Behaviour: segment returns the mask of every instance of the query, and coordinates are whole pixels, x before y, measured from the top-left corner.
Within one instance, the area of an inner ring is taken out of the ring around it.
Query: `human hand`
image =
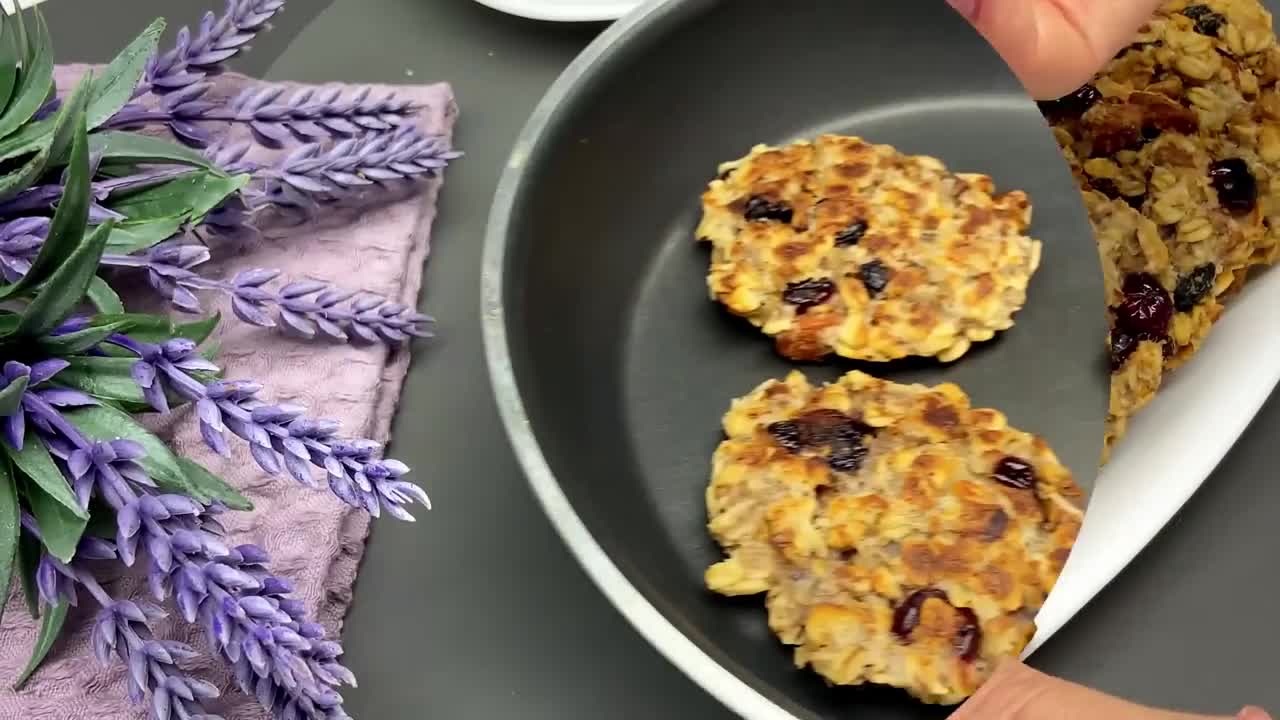
[[[1163,0],[947,0],[953,7],[968,19],[1002,56],[1032,95],[1039,100],[1058,98],[1078,88],[1101,69],[1118,51],[1129,44],[1141,25],[1149,20]]]
[[[1019,662],[1011,661],[1000,667],[975,695],[951,715],[948,720],[1271,720],[1267,712],[1248,706],[1234,716],[1215,716],[1188,714],[1142,707],[1038,672]]]

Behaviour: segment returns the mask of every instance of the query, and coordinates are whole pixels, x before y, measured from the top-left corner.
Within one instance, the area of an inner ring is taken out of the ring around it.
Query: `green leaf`
[[[10,160],[17,157],[47,149],[51,142],[56,117],[48,117],[41,120],[31,122],[20,129],[16,132],[0,141],[0,160]],[[63,164],[64,158],[58,164]]]
[[[182,474],[175,457],[166,444],[137,422],[128,414],[113,408],[102,406],[63,409],[63,415],[91,440],[108,441],[119,438],[132,440],[142,445],[148,455],[137,460],[157,482],[170,478],[179,478]]]
[[[28,43],[19,75],[18,85],[12,100],[0,116],[0,137],[7,137],[27,123],[48,97],[53,86],[53,47],[48,27],[40,12],[35,12],[36,24],[34,33],[25,33]],[[19,27],[19,32],[25,32],[23,13],[19,12],[15,14]]]
[[[165,27],[165,22],[158,18],[133,41],[104,69],[100,78],[94,83],[93,98],[89,105],[87,125],[90,130],[96,128],[116,113],[129,101],[143,74],[147,60],[155,53],[159,38]]]
[[[167,217],[138,222],[124,222],[116,224],[107,242],[107,252],[119,254],[130,254],[153,246],[176,235],[186,220],[181,217]]]
[[[21,528],[19,518],[20,508],[15,479],[7,461],[0,463],[0,598],[7,600],[12,586],[14,566],[21,534]],[[5,602],[0,602],[0,620],[3,616]]]
[[[38,435],[27,434],[21,450],[16,450],[4,443],[3,448],[19,473],[33,483],[49,498],[55,501],[76,517],[87,520],[88,512],[80,506],[67,480],[55,463],[44,442]],[[74,552],[74,542],[69,551]],[[50,542],[46,536],[46,546]]]
[[[95,276],[90,283],[87,293],[88,299],[100,313],[108,314],[123,313],[124,309],[123,303],[113,289],[100,276]],[[109,236],[108,243],[111,241]]]
[[[218,169],[208,158],[197,152],[170,140],[122,131],[103,131],[94,133],[90,138],[90,148],[92,153],[101,155],[104,165],[111,163],[131,163],[188,165],[209,171],[224,178],[227,174]]]
[[[16,692],[21,687],[41,665],[59,636],[67,616],[68,604],[66,600],[62,600],[56,605],[50,608],[43,616],[40,630],[35,644],[30,662],[15,682],[13,688]]]
[[[102,342],[105,338],[121,329],[121,325],[90,326],[82,330],[55,336],[45,336],[38,338],[38,344],[46,353],[56,356],[72,355],[86,351]]]
[[[88,437],[95,440],[130,439],[142,445],[147,454],[138,461],[163,491],[181,493],[204,503],[217,499],[236,509],[249,509],[250,503],[223,482],[203,469],[184,462],[173,454],[166,444],[135,421],[129,414],[108,406],[97,406],[64,410],[64,415]]]
[[[53,275],[27,307],[15,334],[29,336],[43,335],[58,325],[83,299],[96,273],[113,222],[109,221],[96,229]]]
[[[56,116],[53,132],[50,142],[49,153],[51,158],[61,159],[69,152],[75,139],[78,128],[85,126],[87,131],[86,107],[88,103],[93,83],[92,71],[87,71],[69,98],[65,100]]]
[[[40,149],[18,169],[0,178],[0,200],[6,200],[29,188],[44,171],[48,162],[48,150]]]
[[[30,615],[34,618],[40,617],[40,608],[38,588],[36,578],[39,563],[43,550],[42,545],[33,535],[23,532],[20,537],[18,549],[18,564],[22,579],[23,593]]]
[[[163,218],[169,219],[177,217],[190,222],[198,221],[232,194],[245,186],[249,179],[248,175],[230,177],[207,171],[193,171],[162,184],[124,197],[110,205],[111,209],[123,214],[133,222]]]
[[[209,337],[220,322],[220,312],[198,321],[176,324],[166,316],[137,313],[123,313],[97,316],[93,321],[94,325],[124,323],[119,332],[141,342],[158,343],[176,337],[187,338],[200,345]]]
[[[220,313],[215,312],[212,316],[201,320],[176,325],[174,336],[190,339],[198,345],[203,344],[217,327],[221,318]]]
[[[45,549],[53,556],[64,562],[71,562],[88,521],[87,517],[81,517],[71,512],[61,503],[51,498],[42,490],[27,483],[24,496],[39,529]]]
[[[249,511],[253,507],[250,501],[219,477],[215,475],[198,463],[183,457],[177,457],[180,467],[184,470],[191,485],[197,488],[200,494],[196,498],[205,497],[219,500],[233,510]]]
[[[55,383],[83,392],[95,398],[146,407],[147,403],[141,390],[131,376],[130,371],[138,358],[73,356],[64,358],[70,364],[53,379]]]
[[[91,187],[87,142],[87,135],[82,121],[72,146],[70,165],[64,192],[59,202],[46,239],[31,267],[19,281],[0,289],[0,300],[41,283],[54,273],[56,267],[62,266],[75,251],[81,246],[88,217]],[[96,271],[97,260],[93,260]]]
[[[16,82],[19,61],[18,50],[17,24],[14,19],[5,17],[0,25],[0,108],[5,108],[12,97]]]
[[[0,389],[0,417],[6,417],[12,415],[19,410],[21,401],[29,382],[29,376],[19,376],[2,389]]]

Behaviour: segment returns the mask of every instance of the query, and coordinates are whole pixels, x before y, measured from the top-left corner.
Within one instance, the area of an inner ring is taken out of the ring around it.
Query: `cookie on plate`
[[[993,181],[985,175],[951,173],[935,158],[905,155],[888,146],[871,144],[857,137],[825,135],[783,147],[756,146],[746,158],[724,164],[702,197],[703,215],[696,237],[713,244],[708,281],[712,297],[774,338],[780,354],[795,360],[816,360],[832,354],[858,360],[887,361],[915,355],[955,361],[974,344],[1013,326],[1013,316],[1025,303],[1027,286],[1040,261],[1041,243],[1026,236],[1032,207],[1022,191],[996,194]]]
[[[964,392],[954,385],[900,385],[855,371],[830,384],[814,387],[799,372],[763,384],[733,404],[723,421],[727,437],[716,451],[707,496],[710,531],[729,556],[706,571],[706,585],[724,595],[765,594],[770,627],[785,644],[796,646],[795,661],[838,685],[879,684],[901,688],[929,703],[955,704],[974,693],[1002,658],[1017,657],[1035,633],[1034,615],[1054,585],[1072,547],[1082,519],[1083,494],[1043,440],[1012,428],[996,410],[971,408]]]
[[[1153,397],[1166,371],[1186,361],[1202,343],[1231,293],[1238,290],[1252,267],[1273,263],[1280,252],[1280,57],[1270,15],[1257,0],[1174,1],[1165,3],[1155,16],[1091,83],[1062,99],[1041,105],[1081,187],[1102,255],[1112,322],[1110,346],[1114,375],[1107,448],[1123,433],[1129,417]]]

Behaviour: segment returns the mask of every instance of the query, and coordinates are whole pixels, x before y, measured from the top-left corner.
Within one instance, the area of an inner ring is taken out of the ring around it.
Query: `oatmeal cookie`
[[[1043,440],[1015,429],[996,410],[971,408],[964,392],[955,385],[900,385],[855,371],[817,388],[798,372],[765,383],[734,403],[722,422],[727,437],[716,451],[707,498],[710,531],[729,556],[705,572],[708,588],[725,595],[765,594],[769,625],[784,643],[796,646],[795,661],[838,685],[879,684],[901,688],[927,703],[956,704],[976,691],[1000,659],[1018,656],[1035,633],[1034,616],[1056,581],[1082,523],[1082,492]]]
[[[1107,447],[1121,434],[1128,417],[1148,402],[1160,382],[1160,374],[1186,361],[1202,343],[1230,294],[1238,290],[1251,266],[1274,263],[1280,250],[1280,57],[1270,15],[1257,0],[1168,1],[1127,47],[1090,83],[1069,96],[1041,106],[1085,196],[1085,202],[1098,239],[1112,314],[1111,356],[1119,390],[1113,390]],[[1153,344],[1163,348],[1163,363],[1153,363],[1150,350],[1138,356],[1134,350]]]
[[[703,217],[696,234],[713,245],[708,282],[712,297],[774,338],[780,354],[795,360],[817,360],[833,353],[856,360],[885,361],[911,356],[935,356],[947,362],[960,358],[974,342],[985,341],[1013,325],[1013,314],[1024,305],[1028,282],[1039,264],[1041,244],[1025,235],[1032,212],[1027,196],[1019,190],[997,195],[992,180],[985,175],[951,173],[935,158],[905,155],[888,146],[871,144],[855,137],[827,135],[778,148],[758,146],[745,158],[725,164],[703,195]]]

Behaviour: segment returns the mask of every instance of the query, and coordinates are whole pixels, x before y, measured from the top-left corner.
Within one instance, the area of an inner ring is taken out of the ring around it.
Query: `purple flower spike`
[[[220,696],[217,688],[208,682],[184,675],[175,663],[179,660],[190,659],[196,655],[187,645],[170,641],[155,641],[152,637],[147,621],[159,612],[157,607],[143,606],[127,601],[106,600],[94,623],[91,638],[95,656],[102,664],[109,664],[114,653],[128,669],[126,676],[129,698],[138,705],[150,694],[149,717],[155,720],[174,718],[201,718],[205,720],[221,720],[205,711],[203,704]]]
[[[406,181],[421,177],[433,177],[451,161],[461,156],[460,152],[452,150],[445,137],[425,135],[413,125],[405,123],[389,132],[368,133],[327,146],[317,143],[300,146],[275,165],[257,169],[256,176],[262,180],[261,186],[249,188],[250,204],[270,204],[307,210],[357,194],[370,186]]]
[[[15,282],[26,274],[43,244],[49,228],[50,219],[41,217],[25,217],[0,224],[0,275],[6,283]]]
[[[224,70],[224,63],[243,51],[256,34],[269,27],[269,20],[284,7],[284,0],[228,0],[222,17],[207,12],[194,36],[188,27],[181,28],[174,48],[153,58],[147,65],[144,82],[138,91],[164,94],[182,90]]]
[[[280,327],[291,335],[309,339],[317,336],[339,342],[400,344],[413,337],[431,338],[434,319],[403,305],[373,294],[340,289],[319,280],[306,280],[287,283],[277,290],[268,286],[280,276],[279,270],[258,268],[242,271],[229,282],[209,279],[196,274],[191,268],[208,259],[208,251],[201,246],[162,244],[141,255],[123,256],[103,255],[103,264],[146,269],[151,286],[181,310],[195,313],[200,308],[195,292],[214,291],[230,295],[233,314],[243,322],[265,328]],[[135,369],[134,378],[153,407],[163,412],[168,402],[153,383],[154,371],[141,362]]]
[[[219,380],[203,383],[190,375],[191,360],[198,357],[193,343],[169,341],[159,346],[139,343],[119,335],[110,339],[140,357],[136,365],[148,368],[145,374],[151,388],[168,388],[176,395],[196,404],[201,435],[216,452],[226,453],[228,432],[246,442],[257,464],[270,475],[283,470],[303,485],[315,486],[314,467],[323,470],[330,490],[342,501],[377,516],[383,511],[401,520],[413,521],[405,506],[416,502],[430,509],[429,499],[420,487],[404,479],[410,468],[397,460],[380,458],[381,445],[369,440],[340,440],[336,422],[306,417],[303,408],[290,405],[273,405],[259,399],[260,385],[245,380]],[[266,282],[272,274],[252,270],[243,278],[248,282]]]

